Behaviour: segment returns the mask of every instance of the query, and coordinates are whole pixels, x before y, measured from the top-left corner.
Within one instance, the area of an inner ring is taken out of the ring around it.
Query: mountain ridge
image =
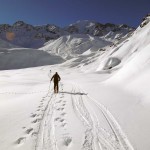
[[[50,40],[54,40],[59,38],[60,37],[65,35],[80,34],[87,34],[91,36],[98,37],[103,37],[107,39],[114,40],[114,38],[121,38],[130,32],[133,32],[135,29],[126,25],[117,25],[109,23],[103,24],[99,23],[99,22],[83,20],[84,21],[78,21],[65,27],[60,27],[53,24],[39,25],[32,25],[28,24],[23,21],[18,21],[13,24],[14,25],[5,24],[1,24],[0,27],[0,39],[4,40],[18,46],[28,48],[39,48],[43,46],[44,44]]]

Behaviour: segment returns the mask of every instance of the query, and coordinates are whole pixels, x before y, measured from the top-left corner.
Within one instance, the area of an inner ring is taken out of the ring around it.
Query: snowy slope
[[[48,52],[51,53],[57,54],[65,58],[67,58],[76,57],[80,55],[86,51],[90,50],[92,52],[96,52],[104,47],[112,44],[113,43],[102,39],[98,37],[94,37],[89,35],[78,34],[74,34],[74,35],[63,36],[59,38],[56,40],[50,41],[46,43],[44,47],[40,48],[40,49]]]
[[[129,37],[133,33],[134,29],[125,25],[116,25],[108,23],[104,25],[97,22],[84,20],[85,21],[79,21],[76,23],[72,24],[68,27],[66,27],[63,29],[69,33],[69,35],[66,35],[62,36],[55,40],[51,40],[44,44],[46,46],[44,46],[39,49],[47,51],[50,53],[54,53],[59,55],[66,59],[79,56],[79,54],[83,54],[84,52],[88,51],[88,53],[100,51],[102,50],[105,51],[106,49],[105,47],[109,47],[115,46],[122,42]]]
[[[48,66],[26,69],[3,71],[0,72],[0,79],[1,83],[0,88],[0,135],[1,142],[0,149],[11,150],[46,150],[50,149],[59,150],[82,150],[82,149],[86,150],[93,149],[97,150],[101,149],[116,150],[116,149],[123,150],[133,150],[133,148],[128,139],[128,138],[116,120],[106,107],[101,104],[101,100],[91,98],[91,92],[83,86],[95,88],[99,86],[94,81],[100,75],[84,74],[81,73],[77,70],[71,70],[57,65],[55,66]],[[62,79],[60,83],[60,94],[53,94],[53,82],[49,83],[50,78],[56,71],[58,71]],[[101,81],[105,80],[105,77],[101,76],[97,81]],[[95,94],[100,97],[99,93]],[[51,68],[52,72],[48,72]]]
[[[48,65],[58,64],[64,62],[63,58],[59,56],[53,55],[41,50],[32,49],[18,48],[13,48],[9,49],[0,49],[0,70],[17,69],[33,67]]]
[[[149,34],[150,30],[150,17],[148,16],[146,20],[147,20],[148,23],[143,27],[138,27],[132,36],[122,43],[108,52],[107,57],[104,58],[107,60],[106,63],[108,62],[110,58],[115,58],[120,60],[120,61],[119,65],[115,66],[111,65],[111,63],[109,63],[110,67],[109,65],[110,68],[111,66],[113,71],[113,67],[121,68],[118,72],[118,73],[114,75],[116,79],[115,81],[121,82],[119,81],[125,81],[126,83],[126,80],[131,79],[132,81],[132,76],[136,74],[139,74],[142,69],[148,65],[150,56],[149,50],[150,36]],[[104,62],[103,66],[107,65]],[[107,69],[105,68],[100,68],[103,69]],[[113,65],[113,60],[112,63]],[[135,79],[135,76],[134,77]]]
[[[112,112],[117,115],[119,107],[121,106],[123,110],[120,110],[120,118],[121,126],[125,128],[128,133],[128,136],[131,140],[134,145],[135,149],[146,150],[150,148],[149,140],[150,132],[150,123],[149,119],[150,109],[150,96],[149,92],[150,86],[150,81],[149,79],[150,75],[150,71],[149,67],[150,63],[150,33],[150,16],[148,15],[130,38],[108,52],[100,56],[99,62],[99,66],[97,70],[99,72],[106,72],[110,73],[110,78],[103,83],[106,87],[110,86],[120,88],[131,96],[126,97],[124,94],[124,97],[122,93],[119,100],[116,96],[116,101],[111,99],[111,103],[109,97],[103,93],[103,98],[106,97],[103,103],[109,107],[110,107]],[[112,98],[114,94],[118,95],[119,94],[112,89]],[[94,63],[98,64],[98,60]],[[107,89],[107,94],[109,93]]]
[[[35,49],[23,48],[14,45],[9,42],[5,41],[0,39],[0,70],[17,69],[32,67],[42,66],[45,65],[49,65],[58,64],[64,62],[64,60],[62,57],[54,55],[55,54],[50,54],[44,51]]]
[[[5,49],[17,47],[19,46],[16,46],[10,43],[0,39],[0,48],[3,49],[1,48]]]

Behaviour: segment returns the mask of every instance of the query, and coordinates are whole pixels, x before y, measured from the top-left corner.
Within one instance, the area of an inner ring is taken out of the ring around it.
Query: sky
[[[143,17],[148,13],[150,13],[150,9],[149,0],[94,0],[0,0],[0,24],[9,23],[7,24],[12,24],[19,20],[21,20],[25,22],[33,25],[52,24],[63,27],[75,22],[79,20],[88,20],[97,21],[101,23],[105,23],[126,24],[131,26],[136,27],[140,24]]]

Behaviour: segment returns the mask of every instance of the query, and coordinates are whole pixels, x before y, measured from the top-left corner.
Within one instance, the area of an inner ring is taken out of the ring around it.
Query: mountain
[[[26,23],[22,21],[18,21],[13,24],[14,25],[5,24],[1,24],[0,27],[0,38],[11,43],[12,44],[27,48],[39,48],[43,46],[46,41],[57,39],[64,35],[83,34],[88,34],[92,36],[101,37],[102,37],[110,41],[114,41],[121,38],[130,32],[134,32],[134,28],[130,27],[126,25],[116,25],[108,23],[103,25],[103,24],[97,22],[91,21],[79,21],[66,27],[62,28],[52,24],[43,25],[39,26],[34,26]]]
[[[120,81],[124,78],[128,78],[130,76],[131,76],[141,68],[148,64],[150,57],[149,47],[150,45],[150,34],[149,36],[150,30],[150,15],[147,15],[142,22],[138,28],[133,32],[132,36],[131,36],[115,47],[113,48],[108,52],[107,53],[107,57],[105,57],[105,61],[101,61],[101,65],[100,66],[97,70],[106,70],[110,69],[112,70],[119,69],[119,73],[120,72],[122,72],[122,73],[122,75],[120,74],[118,79],[116,79]],[[121,61],[118,64],[114,65],[112,65],[117,59]],[[123,70],[128,70],[128,73],[123,72]],[[126,73],[126,77],[125,76]]]
[[[58,27],[54,25],[46,24],[48,25],[37,26],[33,26],[29,24],[27,24],[22,21],[18,21],[12,25],[4,24],[0,25],[0,38],[4,40],[8,41],[13,44],[23,47],[30,48],[37,48],[41,46],[47,41],[51,39],[56,39],[61,35],[63,35],[65,31],[62,30]]]
[[[138,67],[142,65],[145,66],[147,61],[148,63],[149,61],[149,55],[150,55],[149,51],[150,35],[149,37],[150,27],[150,14],[147,15],[147,16],[143,18],[142,22],[140,25],[134,32],[127,34],[121,39],[113,43],[114,42],[106,43],[108,44],[102,46],[100,42],[98,42],[98,47],[94,42],[93,47],[91,43],[91,47],[89,48],[85,48],[86,46],[85,47],[86,43],[84,48],[79,48],[83,50],[78,57],[75,58],[65,63],[65,65],[68,64],[70,65],[70,61],[71,62],[73,66],[81,67],[83,71],[94,71],[106,73],[117,72],[118,70],[118,73],[114,75],[115,80],[112,79],[112,81],[116,81],[119,82],[124,81],[123,78],[129,79],[128,78],[133,78],[134,71],[139,71]],[[130,68],[129,64],[131,63],[132,65],[133,61],[135,66],[131,68]],[[100,39],[107,40],[102,37],[101,37],[97,39],[99,40]],[[128,72],[124,73],[125,69],[127,71],[128,69]],[[92,42],[96,40],[94,37]],[[91,42],[89,39],[86,41]],[[134,62],[135,60],[133,59],[138,59]],[[144,64],[139,64],[142,62]],[[54,46],[54,43],[51,45]],[[80,61],[83,60],[84,58],[84,61]],[[54,48],[49,48],[52,49]]]
[[[99,23],[85,20],[86,21],[79,21],[76,23],[64,28],[64,30],[69,34],[61,36],[57,39],[48,41],[48,42],[44,44],[45,45],[39,49],[41,49],[47,51],[51,53],[54,53],[59,55],[66,59],[78,56],[88,50],[92,52],[96,52],[100,50],[104,51],[108,46],[112,47],[121,42],[127,38],[133,33],[134,29],[126,25],[116,25],[108,23],[104,25]]]
[[[17,46],[12,44],[6,41],[0,39],[0,49],[3,49],[1,48],[5,49],[19,47]]]
[[[94,36],[104,37],[104,38],[113,40],[115,39],[119,39],[126,35],[128,33],[133,31],[135,29],[133,28],[132,28],[124,24],[122,25],[117,25],[110,23],[102,24],[94,21],[82,20],[84,21],[79,21],[75,23],[70,25],[67,27],[65,27],[65,30],[71,34],[73,33],[78,34],[88,34]]]
[[[105,47],[113,44],[111,42],[99,37],[96,37],[85,34],[73,34],[71,35],[66,35],[62,36],[59,38],[55,40],[50,40],[49,42],[45,43],[45,46],[39,49],[49,52],[50,53],[51,53],[59,55],[64,58],[67,59],[69,59],[73,57],[76,57],[82,54],[88,50],[90,50],[92,52],[97,52],[99,50],[104,50]]]

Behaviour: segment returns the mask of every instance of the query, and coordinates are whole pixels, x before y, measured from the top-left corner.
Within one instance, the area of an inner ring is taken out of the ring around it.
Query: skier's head
[[[54,74],[59,74],[57,72]]]

